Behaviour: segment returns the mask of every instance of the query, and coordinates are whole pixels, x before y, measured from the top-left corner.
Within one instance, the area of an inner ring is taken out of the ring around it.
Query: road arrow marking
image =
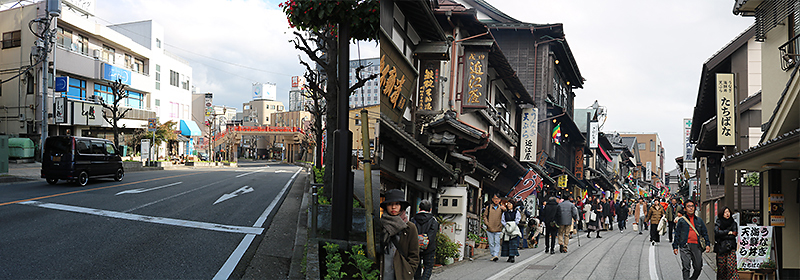
[[[239,195],[251,192],[255,191],[254,190],[253,188],[248,186],[245,186],[229,194],[225,194],[223,195],[217,200],[213,203],[214,205],[221,202]]]
[[[136,194],[145,192],[159,189],[176,185],[183,183],[181,182],[177,182],[175,183],[148,189],[143,189],[141,188],[137,189],[133,189],[120,192],[115,195],[128,194]]]

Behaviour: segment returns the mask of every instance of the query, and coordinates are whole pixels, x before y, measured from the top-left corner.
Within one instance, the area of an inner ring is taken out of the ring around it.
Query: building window
[[[68,98],[72,99],[85,100],[86,96],[86,81],[75,78],[69,77],[69,86],[68,90],[66,94]]]
[[[644,143],[638,143],[638,148],[641,152],[642,151],[646,150],[646,144]]]
[[[101,59],[106,62],[113,64],[115,64],[115,49],[106,45],[103,45],[102,55]]]
[[[161,40],[157,38],[156,41],[156,46],[157,48],[161,48]]]
[[[15,31],[3,33],[2,38],[2,47],[3,49],[16,47],[20,47],[21,45],[21,31],[17,30],[19,31]]]
[[[189,77],[185,77],[185,81],[184,79],[181,83],[182,86],[181,87],[186,90],[189,90]]]
[[[650,150],[651,152],[655,152],[655,145],[653,140],[650,140]]]
[[[139,109],[143,109],[143,96],[145,96],[141,93],[132,91],[128,91],[128,98],[126,98],[126,102],[128,107]]]
[[[133,59],[131,55],[129,54],[125,54],[124,57],[124,64],[125,68],[132,69],[133,69],[133,65],[132,61]]]
[[[140,59],[136,58],[134,58],[133,69],[133,71],[144,74],[144,61]]]
[[[160,99],[155,99],[155,106],[160,106]]]
[[[170,85],[178,87],[179,85],[180,75],[179,73],[172,70],[170,70]]]
[[[160,84],[161,78],[160,74],[161,68],[160,70],[160,65],[157,64],[156,66],[155,81],[155,88],[156,90],[160,90]]]
[[[60,27],[58,27],[56,33],[56,42],[57,46],[71,50],[72,48],[72,32],[68,30],[66,30]]]
[[[77,40],[76,51],[77,51],[84,55],[89,55],[89,47],[88,38],[84,36],[81,35],[77,35]]]
[[[114,99],[113,90],[108,86],[96,83],[94,86],[94,96],[98,96],[97,97],[102,99],[106,104],[110,104],[114,102]]]

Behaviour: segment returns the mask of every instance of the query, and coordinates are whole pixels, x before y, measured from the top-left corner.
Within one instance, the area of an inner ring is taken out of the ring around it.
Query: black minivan
[[[50,136],[46,140],[41,172],[41,177],[46,179],[49,184],[56,184],[59,179],[75,181],[78,185],[83,186],[87,184],[90,177],[112,177],[116,181],[121,181],[124,175],[124,171],[121,157],[113,143],[109,140],[96,138],[69,136]]]

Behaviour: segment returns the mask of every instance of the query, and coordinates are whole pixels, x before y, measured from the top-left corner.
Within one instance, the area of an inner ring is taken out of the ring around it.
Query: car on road
[[[41,177],[46,179],[49,184],[55,184],[60,180],[68,180],[76,182],[79,186],[85,186],[90,178],[109,177],[120,182],[124,176],[124,170],[121,157],[117,149],[110,140],[97,138],[70,136],[49,136],[45,142],[44,153],[42,162]]]

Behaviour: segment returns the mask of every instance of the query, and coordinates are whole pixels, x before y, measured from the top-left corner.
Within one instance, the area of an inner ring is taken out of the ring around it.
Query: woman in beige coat
[[[646,216],[646,220],[650,222],[650,237],[651,245],[655,245],[660,242],[660,235],[658,229],[658,225],[661,219],[664,214],[664,209],[662,205],[656,201],[650,208]]]

